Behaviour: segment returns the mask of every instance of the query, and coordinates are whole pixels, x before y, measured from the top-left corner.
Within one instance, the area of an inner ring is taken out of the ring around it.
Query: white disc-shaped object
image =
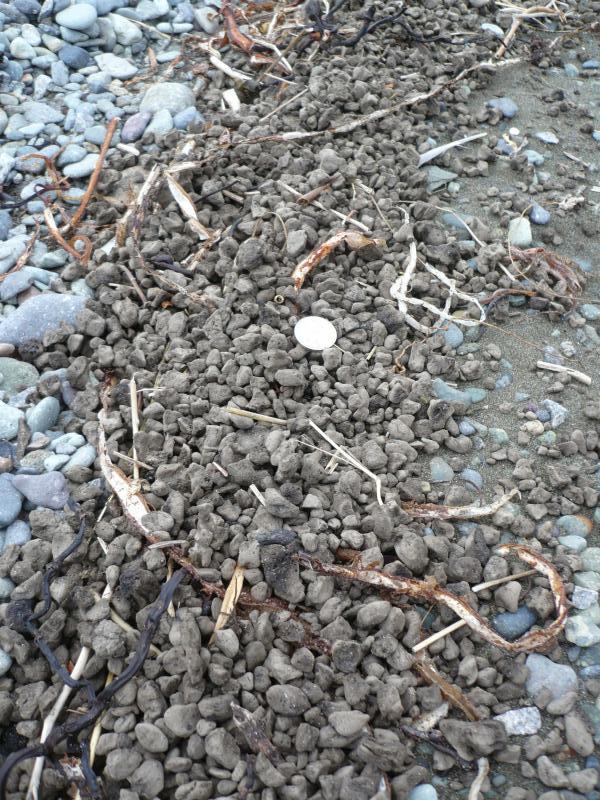
[[[298,342],[304,347],[310,350],[320,351],[333,346],[337,339],[337,333],[333,324],[328,320],[319,316],[308,316],[299,320],[296,324],[294,330],[294,334]]]

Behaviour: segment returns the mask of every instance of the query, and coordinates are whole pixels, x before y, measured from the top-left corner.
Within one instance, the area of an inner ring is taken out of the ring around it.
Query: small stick
[[[188,540],[166,540],[164,541],[158,541],[148,546],[148,550],[157,549],[163,549],[167,548],[171,546],[178,546],[186,544]]]
[[[592,378],[584,373],[566,366],[551,363],[543,361],[537,361],[536,366],[541,369],[567,374],[586,385],[590,385],[592,382]]]
[[[130,381],[129,386],[131,413],[132,435],[132,442],[134,441],[137,433],[139,433],[139,415],[137,391],[137,385],[135,379],[135,375],[133,375]],[[140,476],[139,465],[135,444],[132,445],[133,479],[135,481],[139,481]]]
[[[78,251],[68,242],[67,242],[59,231],[54,220],[50,207],[45,207],[43,214],[49,232],[66,252],[74,258],[85,264],[88,260],[92,250],[92,244],[88,237],[80,235],[73,237],[75,241],[79,240],[84,242],[86,246],[83,252]]]
[[[169,556],[167,564],[167,581],[171,578],[173,574],[174,563],[173,559]],[[172,598],[167,608],[167,612],[170,617],[174,618],[176,614],[174,604]]]
[[[356,220],[352,219],[349,215],[345,215],[337,211],[338,210],[328,208],[318,201],[313,199],[312,205],[324,211],[332,214],[340,219],[345,223],[353,225],[365,233],[370,233],[370,229],[362,223]],[[303,195],[292,187],[280,180],[277,183],[284,188],[297,198],[302,199]]]
[[[284,420],[266,415],[226,406],[225,411],[230,414],[249,418],[258,421],[271,423],[281,425],[288,425],[287,420]]]
[[[215,461],[211,461],[212,465],[225,477],[229,477],[229,473],[219,464]]]
[[[117,451],[111,451],[111,456],[127,461],[142,467],[150,470],[155,469],[148,464],[138,459],[128,456]]]
[[[107,152],[109,148],[119,120],[116,116],[109,123],[103,143],[101,147],[98,160],[90,178],[89,182],[78,208],[68,224],[62,232],[67,234],[75,229],[82,218],[91,199],[97,184]]]
[[[256,497],[260,503],[264,506],[266,506],[266,502],[263,495],[262,494],[258,489],[255,484],[250,484],[249,489]]]
[[[513,40],[524,18],[518,16],[513,18],[511,26],[495,54],[495,58],[502,58]]]
[[[428,646],[465,626],[467,623],[462,619],[453,623],[416,644],[412,649],[415,653],[427,648]],[[527,570],[483,583],[477,585],[472,587],[472,591],[476,593],[505,583],[535,574],[536,570]]]
[[[308,92],[308,87],[297,94],[282,103],[266,115],[259,120],[262,122],[266,120],[286,107],[296,100],[303,96]]]

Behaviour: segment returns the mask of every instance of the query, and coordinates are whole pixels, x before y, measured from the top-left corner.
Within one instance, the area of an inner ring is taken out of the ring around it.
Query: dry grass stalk
[[[163,171],[161,165],[155,164],[150,171],[139,192],[135,201],[127,211],[120,221],[117,222],[115,239],[118,246],[124,246],[129,226],[130,220],[139,227],[144,211],[147,206],[151,193],[156,189],[162,179]]]
[[[437,632],[413,646],[412,651],[416,653],[427,648],[428,646],[465,626],[466,622],[461,619]],[[472,591],[476,593],[514,580],[515,581],[535,574],[535,570],[527,570],[473,586]]]
[[[153,468],[145,462],[140,460],[120,453],[116,451],[111,451],[111,455],[118,459],[121,459],[149,470],[152,470]]]
[[[214,629],[209,641],[209,645],[214,643],[216,633],[226,625],[234,609],[242,591],[244,579],[245,567],[236,564],[233,574],[225,592],[220,610],[215,624]]]
[[[381,239],[372,239],[362,234],[347,230],[338,231],[338,232],[315,248],[307,257],[297,264],[292,274],[296,291],[299,291],[303,285],[306,278],[315,268],[318,264],[331,254],[332,251],[342,243],[345,243],[353,250],[361,249],[370,245],[381,246],[385,246],[385,240]]]
[[[334,209],[328,208],[318,201],[314,199],[310,200],[311,204],[323,211],[327,212],[335,216],[346,224],[352,225],[367,234],[370,234],[370,229],[365,225],[357,220],[352,219],[349,215],[345,215]],[[296,197],[299,201],[307,196],[302,194],[292,187],[279,179],[278,184]]]
[[[261,504],[261,505],[266,506],[266,502],[264,497],[263,495],[256,486],[255,484],[250,484],[249,489],[255,496]]]
[[[567,615],[567,601],[563,582],[554,566],[534,550],[518,544],[508,544],[497,547],[497,552],[502,555],[514,554],[548,579],[553,596],[557,617],[546,628],[528,632],[515,641],[507,641],[489,626],[488,622],[462,598],[441,587],[433,580],[419,580],[399,577],[377,570],[363,568],[359,566],[345,567],[333,564],[326,564],[303,553],[297,557],[321,574],[363,583],[394,594],[405,595],[413,599],[446,606],[465,622],[473,632],[492,645],[512,653],[533,652],[546,649],[556,638],[563,629]]]
[[[497,5],[506,10],[513,12],[513,17],[511,26],[495,54],[496,59],[502,58],[514,39],[522,23],[528,19],[537,19],[546,16],[558,16],[561,21],[565,21],[567,14],[558,8],[558,3],[554,0],[545,5],[526,7],[519,6],[510,0],[496,0]]]
[[[131,413],[132,437],[132,441],[135,441],[135,437],[139,432],[139,413],[137,391],[137,385],[135,380],[135,376],[132,376],[129,386]],[[134,481],[139,481],[140,476],[138,459],[135,444],[132,445],[133,477]]]
[[[5,273],[0,275],[0,283],[10,275],[21,270],[26,264],[32,252],[34,246],[39,234],[39,222],[36,221],[34,230],[26,245],[26,249],[18,259],[13,267]]]
[[[200,221],[194,204],[190,196],[168,170],[165,174],[168,186],[172,196],[175,201],[195,232],[198,234],[199,238],[203,241],[210,239],[212,233],[203,226]]]
[[[592,381],[591,377],[584,373],[566,366],[551,363],[543,361],[537,361],[536,365],[538,368],[559,373],[565,373],[582,383],[586,385],[591,385]]]
[[[476,721],[481,719],[481,717],[473,705],[456,685],[450,683],[447,679],[442,676],[431,662],[420,656],[413,659],[413,668],[426,680],[430,683],[438,686],[443,696],[454,706],[463,712],[468,719],[472,721]]]
[[[287,425],[288,421],[277,418],[229,406],[224,409],[227,413],[252,419],[256,421],[282,425]]]
[[[280,112],[284,108],[285,108],[295,101],[299,99],[303,96],[308,92],[308,88],[306,88],[300,92],[287,100],[283,102],[259,120],[262,122],[268,119],[275,114]]]
[[[490,767],[488,759],[484,757],[480,757],[477,762],[478,766],[478,772],[469,790],[468,800],[480,800],[480,793],[484,782],[490,770]]]
[[[308,421],[312,428],[333,447],[338,455],[357,469],[361,471],[375,482],[377,498],[379,505],[384,505],[381,493],[381,479],[369,470],[347,450],[339,445],[327,434],[310,419]]]
[[[503,495],[493,502],[479,506],[472,505],[466,506],[448,506],[432,504],[403,503],[403,510],[415,518],[432,520],[437,519],[459,519],[468,520],[481,518],[492,515],[519,493],[518,489],[514,488],[508,493]]]

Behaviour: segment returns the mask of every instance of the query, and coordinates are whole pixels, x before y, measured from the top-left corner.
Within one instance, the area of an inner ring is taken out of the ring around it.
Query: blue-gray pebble
[[[20,492],[34,505],[56,510],[63,509],[69,498],[69,493],[66,478],[61,472],[54,471],[39,475],[16,475],[13,480],[14,486]]]
[[[5,527],[11,524],[17,517],[21,511],[22,503],[22,496],[14,487],[12,481],[12,477],[3,473],[0,477],[0,526]]]
[[[85,307],[85,299],[74,295],[45,292],[27,300],[9,315],[0,321],[0,342],[9,343],[19,347],[30,341],[41,341],[45,332],[56,330],[64,323],[75,326],[78,316]]]
[[[524,605],[519,607],[516,612],[505,612],[495,615],[491,621],[495,630],[508,641],[514,641],[528,631],[537,622],[537,615],[530,609]]]

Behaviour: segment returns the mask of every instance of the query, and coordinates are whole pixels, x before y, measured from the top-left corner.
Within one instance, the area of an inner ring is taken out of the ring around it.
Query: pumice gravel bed
[[[408,5],[357,2],[303,5],[101,0],[0,3],[0,758],[0,799],[90,797],[124,800],[322,800],[600,800],[600,503],[598,361],[600,308],[598,187],[600,55],[597,0],[550,4],[540,23],[524,18],[504,56],[496,55],[518,9],[486,0],[429,0]],[[302,347],[293,330],[308,315],[331,321],[337,341],[321,351]],[[292,274],[308,258],[300,285]],[[542,634],[557,619],[558,637]],[[430,150],[468,138],[436,155]]]

